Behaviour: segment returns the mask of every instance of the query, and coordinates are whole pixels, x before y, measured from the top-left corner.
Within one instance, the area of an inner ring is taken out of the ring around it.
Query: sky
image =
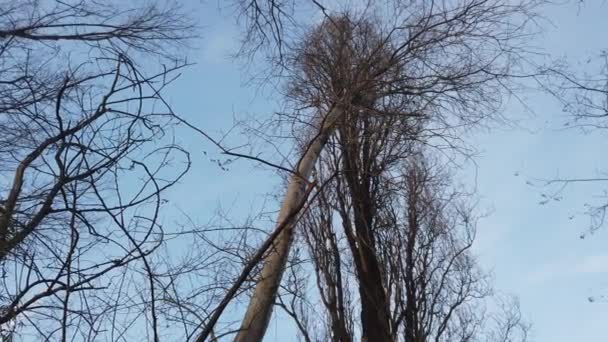
[[[599,134],[587,134],[562,128],[566,119],[560,106],[552,99],[540,94],[531,94],[527,99],[528,111],[515,103],[508,105],[504,114],[519,121],[519,127],[499,128],[475,133],[467,140],[480,151],[473,165],[467,165],[459,174],[461,181],[477,187],[481,207],[491,214],[480,221],[474,251],[483,267],[493,273],[495,290],[519,297],[523,314],[532,324],[532,342],[605,341],[608,333],[608,299],[602,302],[602,294],[608,296],[608,230],[602,229],[581,239],[580,235],[587,232],[588,220],[581,212],[586,201],[601,193],[603,184],[587,184],[565,189],[562,200],[542,204],[542,180],[554,177],[591,177],[608,164],[603,157],[608,145],[608,138]],[[167,98],[176,112],[214,136],[220,136],[230,130],[236,120],[250,117],[267,118],[277,107],[278,101],[269,93],[247,84],[241,61],[229,58],[238,46],[238,32],[227,9],[218,16],[218,2],[191,0],[186,5],[202,26],[202,37],[190,52],[190,61],[196,64],[184,73],[167,93]],[[219,156],[216,149],[193,133],[183,132],[178,138],[193,154],[193,169],[171,193],[174,213],[184,211],[201,224],[212,218],[217,208],[222,207],[238,220],[263,207],[268,193],[276,192],[282,181],[275,173],[244,160],[232,163],[225,172],[211,161]],[[582,64],[590,56],[596,56],[605,45],[607,3],[603,1],[590,1],[581,6],[570,4],[552,7],[542,13],[547,20],[546,30],[535,44],[549,53]],[[266,341],[292,341],[293,331],[283,325],[284,320],[279,316],[270,326]],[[261,157],[277,158],[269,154]]]

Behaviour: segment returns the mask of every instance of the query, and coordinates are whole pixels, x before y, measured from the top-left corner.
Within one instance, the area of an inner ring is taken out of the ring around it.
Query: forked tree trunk
[[[341,116],[342,110],[335,106],[326,116],[320,131],[312,140],[303,154],[297,167],[297,173],[291,177],[277,220],[277,227],[283,226],[283,230],[277,238],[265,261],[258,281],[255,287],[254,293],[250,301],[239,331],[235,339],[236,342],[257,342],[262,341],[271,317],[274,303],[288,257],[294,234],[294,224],[290,222],[284,225],[284,221],[290,217],[297,208],[302,199],[313,168],[319,157],[329,137],[334,130],[336,120]]]

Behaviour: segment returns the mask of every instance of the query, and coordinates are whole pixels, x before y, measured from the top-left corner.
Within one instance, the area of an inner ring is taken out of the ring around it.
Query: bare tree
[[[178,7],[151,3],[131,6],[85,1],[37,1],[0,2],[0,209],[0,266],[2,270],[0,325],[14,328],[13,335],[43,340],[161,340],[158,283],[166,274],[153,258],[164,243],[165,231],[159,222],[159,212],[165,201],[161,194],[179,180],[190,167],[189,154],[173,142],[172,133],[176,121],[161,94],[186,64],[177,60],[173,50],[192,36],[192,26]],[[157,57],[158,65],[140,65],[138,57]]]
[[[352,193],[339,180],[340,176],[318,196],[310,210],[300,222],[319,284],[319,294],[330,322],[328,340],[337,341],[352,340],[352,330],[339,329],[348,325],[349,319],[344,313],[344,299],[349,287],[343,286],[351,276],[359,286],[359,300],[362,340],[377,338],[382,333],[387,340],[402,341],[525,341],[528,327],[521,317],[518,305],[493,296],[487,277],[480,269],[470,251],[474,240],[476,220],[471,206],[466,203],[470,195],[455,190],[449,177],[436,165],[418,155],[409,158],[401,172],[391,177],[380,175],[378,197],[372,197],[379,205],[374,212],[369,228],[365,230],[353,224],[356,200],[351,199]],[[379,311],[384,314],[386,332],[371,331],[378,323],[370,324],[368,318]],[[379,276],[375,278],[361,266],[371,252]],[[331,169],[333,165],[330,161],[326,166],[318,166],[322,170]],[[488,310],[487,306],[499,306],[496,310]],[[376,176],[359,175],[363,178]],[[354,262],[339,262],[350,259]],[[350,335],[341,333],[350,330]]]
[[[293,14],[298,1],[242,1],[249,41],[261,47],[271,40],[276,63],[288,76],[286,97],[295,110],[285,116],[294,129],[299,153],[274,230],[257,250],[246,245],[246,227],[235,241],[214,241],[214,229],[174,230],[162,226],[159,219],[165,191],[181,179],[190,166],[189,155],[173,140],[173,126],[183,123],[209,137],[174,114],[160,94],[186,64],[171,51],[192,37],[192,26],[177,6],[154,3],[129,6],[82,1],[0,1],[0,257],[2,272],[0,323],[4,334],[50,340],[163,340],[181,328],[185,337],[221,339],[214,326],[230,301],[254,285],[252,298],[236,340],[257,341],[263,337],[275,304],[283,307],[296,321],[305,341],[314,339],[301,285],[292,262],[287,284],[281,284],[301,210],[317,197],[330,203],[323,191],[326,184],[313,181],[316,163],[329,146],[342,157],[336,166],[337,181],[351,194],[342,199],[344,217],[352,220],[349,250],[361,252],[363,256],[346,257],[335,235],[323,233],[327,254],[323,254],[319,242],[309,238],[309,246],[319,265],[317,283],[330,314],[329,336],[340,341],[352,340],[356,331],[349,283],[359,285],[359,297],[365,301],[361,316],[365,339],[392,339],[391,294],[374,286],[383,282],[384,260],[375,248],[369,220],[383,207],[371,183],[409,155],[413,140],[438,147],[457,145],[459,128],[476,124],[497,112],[512,67],[517,65],[533,2],[515,3],[497,0],[467,0],[451,2],[390,2],[394,15],[385,15],[370,2],[363,11],[331,15],[319,1],[306,2],[324,13],[326,18],[300,36]],[[352,262],[360,282],[352,282],[340,270],[342,261]],[[192,237],[190,249],[170,251],[178,236]],[[288,168],[227,150],[211,139],[225,154],[252,159],[283,170]],[[296,300],[287,302],[277,295],[281,288]],[[217,275],[228,268],[236,275]],[[316,217],[328,226],[330,217]],[[160,328],[171,323],[179,328]]]
[[[345,252],[342,235],[334,230],[334,206],[330,200],[331,187],[321,192],[313,205],[304,213],[299,225],[304,242],[308,248],[316,279],[316,284],[321,302],[325,308],[327,319],[328,340],[339,342],[349,342],[354,340],[354,327],[352,311],[352,295],[349,288],[349,274],[351,270],[345,269],[344,264],[352,264],[350,254]]]
[[[582,134],[601,133],[608,128],[606,120],[608,116],[608,55],[603,50],[597,58],[589,57],[587,65],[595,68],[588,74],[584,74],[579,70],[572,70],[571,66],[560,63],[545,70],[541,82],[542,88],[561,104],[564,112],[568,114],[563,124],[564,129],[577,130]],[[589,219],[589,229],[581,234],[581,239],[588,233],[592,233],[604,226],[608,209],[608,204],[606,200],[606,192],[603,186],[608,180],[605,170],[601,169],[592,175],[588,169],[588,176],[573,177],[566,175],[546,180],[530,182],[535,185],[540,185],[542,191],[540,204],[545,204],[554,201],[561,201],[568,188],[589,185],[595,189],[589,189],[595,194],[585,201],[582,211]],[[571,220],[576,215],[571,215]]]
[[[393,120],[379,120],[376,129],[394,132],[402,140],[416,128],[415,119],[424,119],[425,133],[435,137],[434,143],[454,146],[458,139],[455,133],[458,127],[474,125],[499,111],[504,88],[509,82],[509,75],[524,51],[519,44],[528,33],[526,26],[534,4],[529,2],[515,4],[499,1],[459,1],[452,3],[394,3],[394,16],[374,17],[371,7],[358,14],[328,15],[322,23],[308,32],[293,54],[281,56],[281,61],[286,62],[290,71],[288,96],[298,110],[289,118],[296,125],[314,133],[300,142],[302,153],[295,169],[300,183],[309,178],[312,166],[333,134],[341,135],[344,155],[348,152],[356,126],[375,125],[374,118],[389,118]],[[279,237],[274,249],[267,257],[244,319],[237,340],[258,341],[262,339],[270,317],[294,232],[291,226]],[[351,190],[366,186],[355,181],[356,172],[369,172],[368,165],[360,164],[373,161],[369,145],[363,153],[369,154],[368,160],[357,160],[358,156],[347,157],[341,171],[355,173],[346,179]],[[303,192],[301,183],[295,191],[289,186],[278,222],[281,227],[287,212],[301,197],[293,194]],[[366,331],[387,332],[387,314],[369,314],[369,322],[377,327]],[[358,226],[368,224],[369,215],[359,212],[354,216]],[[379,276],[372,264],[360,266]],[[353,201],[369,201],[353,192]],[[385,300],[378,294],[369,304]],[[386,153],[381,147],[373,152]],[[365,262],[377,263],[366,257]]]
[[[392,303],[392,324],[394,336],[402,335],[403,341],[467,341],[478,335],[483,327],[483,300],[491,294],[486,277],[477,265],[470,251],[475,235],[475,219],[472,209],[466,203],[467,198],[460,192],[450,189],[451,183],[448,177],[422,158],[414,158],[405,168],[402,178],[401,192],[402,200],[388,206],[381,221],[387,228],[380,231],[380,248],[386,270],[385,287]]]

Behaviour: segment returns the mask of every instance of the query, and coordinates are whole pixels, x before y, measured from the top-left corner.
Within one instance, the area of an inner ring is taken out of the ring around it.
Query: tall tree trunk
[[[383,284],[381,272],[374,241],[373,232],[371,232],[372,219],[370,213],[370,203],[364,203],[365,193],[357,193],[358,198],[353,199],[354,205],[354,224],[357,237],[357,251],[353,251],[353,255],[359,260],[355,264],[357,271],[357,275],[359,282],[359,292],[361,303],[362,342],[391,341],[392,337],[390,327],[390,319],[388,303]]]
[[[409,172],[407,181],[408,183],[407,212],[408,225],[407,240],[405,247],[405,258],[404,277],[406,292],[406,301],[404,313],[405,325],[405,329],[404,333],[407,341],[416,342],[424,340],[419,327],[418,314],[419,316],[418,300],[423,294],[417,293],[416,266],[415,254],[416,244],[418,240],[418,230],[419,226],[418,215],[418,202],[420,194],[418,175],[414,172]]]
[[[292,221],[283,226],[283,231],[278,236],[265,261],[258,281],[241,325],[240,330],[235,339],[236,342],[255,342],[262,341],[271,317],[274,303],[287,260],[294,233],[294,226]],[[338,107],[334,107],[326,116],[319,133],[313,138],[303,154],[297,167],[297,173],[291,177],[277,220],[277,226],[282,226],[285,220],[290,217],[302,199],[313,168],[330,135],[334,130],[336,119],[341,116],[342,110]]]
[[[383,285],[379,261],[376,254],[374,239],[367,230],[370,222],[366,221],[360,208],[361,202],[353,200],[353,209],[354,222],[351,222],[344,209],[341,214],[345,231],[354,261],[359,290],[361,305],[361,342],[367,342],[384,341],[388,342],[393,340],[390,325],[389,303]],[[354,200],[359,195],[352,194]]]
[[[369,134],[362,137],[362,142],[358,141],[359,137],[355,125],[347,128],[341,127],[343,172],[349,194],[352,200],[353,223],[355,235],[352,235],[352,227],[348,227],[346,232],[349,239],[349,243],[355,263],[357,277],[359,285],[359,292],[361,303],[361,318],[362,342],[392,341],[390,322],[389,305],[382,278],[382,271],[377,254],[375,238],[373,230],[374,218],[376,211],[374,197],[378,195],[371,188],[370,155]],[[362,158],[361,165],[357,162],[360,155]]]

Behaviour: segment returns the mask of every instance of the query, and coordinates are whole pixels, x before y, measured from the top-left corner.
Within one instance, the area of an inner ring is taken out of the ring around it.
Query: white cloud
[[[477,255],[484,256],[489,256],[492,260],[496,259],[497,253],[501,248],[509,237],[509,227],[495,222],[489,222],[489,218],[484,220],[482,220],[477,230],[477,233],[475,241],[473,245],[473,250]]]
[[[574,270],[576,274],[593,274],[608,273],[608,255],[598,255],[594,256],[590,256],[585,258],[580,262],[576,264]]]
[[[203,40],[202,55],[202,61],[206,63],[217,64],[226,62],[229,58],[231,53],[236,52],[238,41],[235,30],[230,26],[221,25],[217,27],[212,31],[208,32]]]
[[[557,278],[561,278],[578,277],[586,275],[595,275],[608,274],[608,254],[600,254],[598,255],[593,255],[577,258],[573,256],[555,262],[547,263],[540,268],[530,273],[527,278],[531,282],[537,284],[555,280]]]

